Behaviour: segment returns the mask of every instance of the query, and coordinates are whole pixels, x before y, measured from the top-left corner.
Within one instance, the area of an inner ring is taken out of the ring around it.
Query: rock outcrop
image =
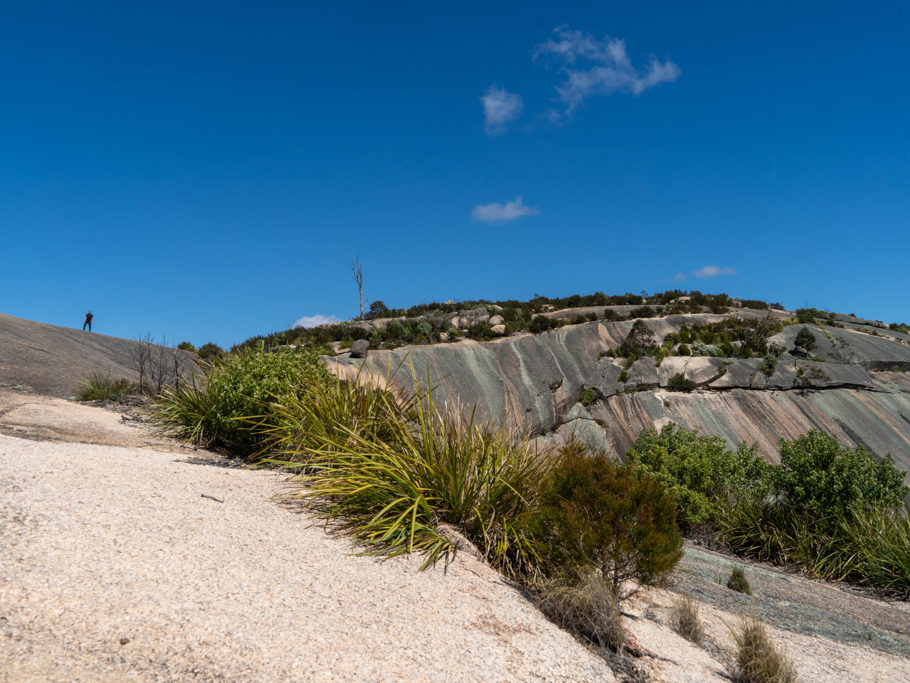
[[[795,339],[803,325],[789,325],[768,340],[783,350],[772,369],[759,358],[740,359],[699,356],[669,356],[659,363],[647,356],[626,367],[626,360],[604,355],[621,344],[632,327],[632,321],[600,321],[566,326],[543,334],[520,334],[488,342],[473,341],[372,351],[365,367],[385,376],[392,368],[394,381],[407,384],[415,380],[436,386],[437,399],[476,408],[481,416],[525,427],[545,446],[573,435],[621,457],[643,428],[674,422],[725,438],[732,446],[742,441],[757,442],[762,455],[775,462],[779,438],[793,438],[813,428],[823,429],[850,446],[862,444],[881,455],[889,451],[904,470],[910,469],[910,372],[910,336],[866,325],[810,326],[818,342],[808,358],[794,354]],[[786,312],[741,309],[732,314],[694,314],[659,317],[646,320],[658,342],[684,325],[707,324],[733,316],[787,318]],[[691,393],[668,391],[669,378],[679,373],[697,385]],[[595,389],[598,400],[586,407],[577,402],[580,391],[586,388]],[[337,357],[333,363],[362,363]]]

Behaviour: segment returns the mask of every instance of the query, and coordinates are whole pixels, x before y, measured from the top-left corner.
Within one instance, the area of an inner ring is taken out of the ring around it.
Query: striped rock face
[[[785,349],[770,374],[760,358],[741,359],[698,356],[669,356],[659,363],[647,356],[626,367],[626,360],[603,355],[623,343],[633,323],[600,321],[567,326],[538,335],[521,334],[489,342],[463,342],[374,351],[363,361],[340,356],[328,360],[339,371],[360,368],[407,387],[415,381],[435,387],[437,401],[476,411],[483,417],[527,429],[543,446],[555,445],[572,435],[621,457],[642,429],[672,421],[707,434],[720,435],[731,444],[754,441],[768,461],[776,461],[779,438],[793,438],[815,427],[830,433],[850,447],[861,444],[881,455],[890,452],[900,467],[910,471],[910,336],[868,325],[845,322],[841,326],[789,325],[768,340]],[[674,315],[645,320],[658,343],[684,325],[707,324],[730,316],[755,317],[770,315],[766,312],[744,310],[731,314]],[[795,346],[796,335],[808,327],[817,341],[809,356]],[[670,391],[672,377],[681,375],[696,385],[691,393]],[[584,405],[578,400],[584,391]]]

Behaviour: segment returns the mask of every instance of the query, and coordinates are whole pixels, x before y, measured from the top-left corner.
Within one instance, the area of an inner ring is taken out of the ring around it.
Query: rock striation
[[[543,445],[553,445],[574,435],[621,458],[642,429],[674,422],[707,434],[720,435],[733,446],[742,441],[755,442],[769,462],[778,459],[778,439],[797,437],[812,428],[824,429],[849,446],[863,445],[881,455],[890,452],[901,467],[910,471],[910,336],[875,326],[856,323],[854,318],[837,326],[792,324],[768,340],[784,350],[770,371],[760,358],[739,359],[704,356],[669,356],[659,363],[648,355],[626,367],[626,360],[604,355],[624,342],[633,321],[600,321],[570,325],[540,334],[521,334],[486,342],[471,341],[371,351],[369,360],[359,361],[343,357],[329,359],[329,363],[360,367],[405,386],[417,381],[434,387],[438,401],[477,409],[479,416],[526,428]],[[658,342],[684,325],[707,324],[733,316],[789,319],[786,312],[742,309],[729,314],[679,314],[645,320]],[[794,341],[803,327],[811,329],[817,341],[810,355],[800,353]],[[668,390],[669,379],[679,373],[696,384],[691,394]],[[580,391],[591,388],[598,399],[586,406],[578,402]]]

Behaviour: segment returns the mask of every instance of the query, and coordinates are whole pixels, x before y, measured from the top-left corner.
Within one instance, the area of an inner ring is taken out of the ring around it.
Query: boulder
[[[495,327],[504,323],[504,318],[500,315],[494,315],[488,320],[489,324]]]
[[[492,333],[498,335],[504,335],[506,330],[505,324],[494,324],[491,329]]]
[[[351,347],[351,358],[366,358],[369,347],[369,342],[364,339],[359,339],[354,341]]]

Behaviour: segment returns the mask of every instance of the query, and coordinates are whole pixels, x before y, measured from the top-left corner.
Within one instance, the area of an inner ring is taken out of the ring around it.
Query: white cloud
[[[678,282],[686,279],[686,276],[684,272],[680,271],[675,275],[674,280]]]
[[[333,315],[316,314],[311,316],[304,316],[298,319],[292,326],[292,328],[300,327],[305,328],[318,327],[316,326],[341,322],[341,319]]]
[[[739,272],[735,269],[730,267],[720,267],[712,265],[708,265],[696,270],[692,272],[692,275],[697,278],[710,278],[723,275],[735,275]]]
[[[534,58],[550,58],[561,64],[561,70],[565,76],[565,81],[556,88],[560,108],[551,110],[550,117],[556,120],[570,115],[589,96],[625,92],[639,95],[647,89],[663,83],[675,81],[681,74],[680,68],[668,59],[662,63],[652,55],[646,68],[639,70],[632,66],[623,40],[606,37],[601,41],[583,32],[563,26],[554,29],[555,37],[541,44],[535,49]]]
[[[497,135],[503,133],[509,123],[519,117],[523,109],[523,101],[520,95],[509,92],[495,85],[491,85],[480,99],[482,103],[484,112],[484,125],[487,135]]]
[[[506,222],[516,219],[523,216],[535,215],[539,214],[537,208],[526,206],[519,195],[514,200],[506,202],[505,204],[499,203],[484,204],[478,205],[473,208],[471,216],[473,221],[478,221],[491,223]]]

